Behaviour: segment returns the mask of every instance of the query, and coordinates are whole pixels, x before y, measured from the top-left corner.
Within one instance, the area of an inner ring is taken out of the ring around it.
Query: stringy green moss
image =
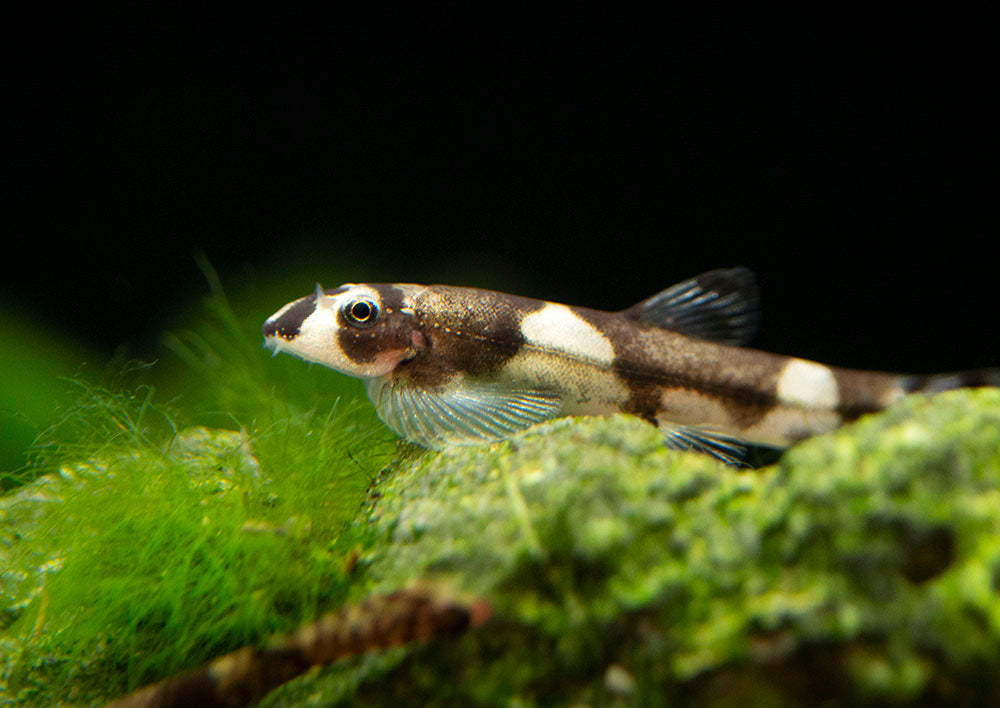
[[[165,405],[150,384],[100,387],[79,382],[61,418],[36,446],[31,477],[48,472],[0,498],[0,699],[26,705],[97,703],[200,663],[213,656],[294,627],[341,602],[347,589],[345,565],[366,532],[351,525],[373,476],[395,449],[394,437],[379,424],[357,385],[327,370],[310,369],[288,357],[269,361],[260,347],[258,314],[237,318],[220,291],[215,292],[201,327],[169,336],[168,345],[186,361],[179,397]],[[139,367],[124,378],[155,379],[159,371]],[[202,427],[200,421],[229,428]],[[159,375],[169,389],[171,376]]]

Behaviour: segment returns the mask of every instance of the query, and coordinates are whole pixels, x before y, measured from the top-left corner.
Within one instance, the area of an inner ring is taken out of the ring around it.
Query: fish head
[[[369,378],[387,375],[401,362],[412,358],[426,343],[416,326],[413,309],[409,301],[407,286],[349,283],[333,289],[324,290],[318,284],[313,294],[288,303],[265,321],[262,330],[265,345],[275,353],[286,352],[310,362],[318,363],[355,377]]]

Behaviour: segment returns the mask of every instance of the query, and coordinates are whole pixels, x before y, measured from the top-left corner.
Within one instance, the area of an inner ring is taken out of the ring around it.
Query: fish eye
[[[347,303],[343,310],[344,316],[348,323],[360,327],[366,327],[374,324],[378,316],[378,308],[375,303],[367,299],[359,299]]]

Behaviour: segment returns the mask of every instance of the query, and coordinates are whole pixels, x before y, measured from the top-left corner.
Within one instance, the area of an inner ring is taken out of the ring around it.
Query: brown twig
[[[259,700],[276,687],[307,671],[310,667],[329,663],[338,659],[407,643],[453,638],[489,619],[490,609],[485,599],[469,603],[437,596],[423,587],[396,591],[388,595],[375,596],[327,615],[291,634],[278,638],[264,647],[248,646],[218,658],[201,667],[147,686],[110,704],[105,708],[166,708],[188,706],[231,708],[248,705]]]

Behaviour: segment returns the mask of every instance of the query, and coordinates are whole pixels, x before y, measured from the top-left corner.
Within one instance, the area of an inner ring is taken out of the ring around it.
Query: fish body
[[[1000,369],[924,377],[845,369],[741,346],[755,333],[758,320],[758,291],[752,272],[740,267],[709,272],[676,285],[623,311],[607,312],[466,287],[404,284],[348,284],[315,293],[285,305],[263,324],[265,345],[361,378],[381,419],[401,437],[428,448],[497,441],[536,423],[559,416],[631,413],[659,426],[672,447],[703,449],[725,459],[737,458],[741,442],[780,448],[812,435],[825,433],[867,412],[879,411],[908,393],[976,385],[1000,385]]]

